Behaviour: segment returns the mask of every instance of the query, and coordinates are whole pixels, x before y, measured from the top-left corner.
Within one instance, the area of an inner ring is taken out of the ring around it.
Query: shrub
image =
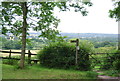
[[[120,59],[118,60],[117,60],[113,62],[113,66],[115,70],[120,70]]]
[[[14,65],[19,65],[20,64],[20,60],[16,60],[16,59],[20,59],[20,56],[13,56],[10,58],[17,58],[15,59],[3,59],[2,62],[3,64]],[[25,59],[25,65],[27,65],[28,60],[26,56]],[[32,56],[32,58],[33,58],[33,57]]]
[[[89,58],[89,54],[91,47],[90,49],[88,45],[88,48],[82,45],[84,44],[82,42],[80,46],[79,45],[80,49],[78,52],[78,64],[76,67],[75,62],[75,53],[76,53],[75,49],[75,45],[74,44],[66,43],[68,42],[63,42],[61,43],[53,43],[49,45],[44,47],[41,51],[38,52],[38,58],[40,59],[40,63],[43,67],[44,66],[51,68],[57,68],[70,69],[85,70],[90,70],[90,66],[91,64]]]
[[[7,59],[5,59],[1,62],[3,62],[3,64],[16,65],[17,65],[18,61],[19,60],[9,59],[11,60]]]

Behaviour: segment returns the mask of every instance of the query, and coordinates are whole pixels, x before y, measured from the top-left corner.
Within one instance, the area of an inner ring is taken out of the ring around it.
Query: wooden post
[[[77,40],[71,40],[71,43],[76,43],[76,50],[75,61],[75,65],[79,64],[78,63],[77,58],[78,60],[78,56],[79,44],[79,39],[75,39]]]
[[[9,58],[9,63],[10,65],[11,55],[11,51],[10,49]]]
[[[31,53],[29,49],[28,52],[28,64],[31,64]]]
[[[75,62],[76,66],[78,63],[77,58],[78,60],[78,56],[79,44],[79,39],[76,39],[76,64]]]
[[[10,60],[11,57],[11,51],[10,49],[9,58]]]
[[[120,33],[118,36],[118,49],[120,52]]]
[[[118,50],[120,50],[120,19],[118,22]]]

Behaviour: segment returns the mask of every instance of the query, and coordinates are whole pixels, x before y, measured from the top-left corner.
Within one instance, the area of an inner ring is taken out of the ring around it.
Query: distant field
[[[7,57],[5,56],[9,56],[9,53],[0,53],[0,56]],[[36,53],[40,50],[31,50],[30,49],[31,53],[36,54],[38,54]],[[11,53],[13,57],[14,56],[20,56],[20,54]],[[10,51],[16,52],[21,52],[21,50],[13,50]],[[11,50],[3,50],[4,51],[9,51]],[[28,50],[26,50],[26,53],[28,53]],[[26,56],[27,56],[27,55],[26,54]]]

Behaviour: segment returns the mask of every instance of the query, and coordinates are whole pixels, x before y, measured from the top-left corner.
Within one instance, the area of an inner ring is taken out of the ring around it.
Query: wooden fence
[[[9,59],[20,60],[20,58],[13,58],[11,57],[11,53],[16,54],[21,54],[21,52],[14,52],[10,50],[11,51],[4,51],[0,50],[0,52],[5,53],[9,53],[9,56],[7,57],[0,57],[2,59]],[[38,59],[34,59],[32,60],[31,57],[33,55],[38,55],[36,54],[31,53],[31,51],[29,49],[27,54],[26,52],[25,55],[28,55],[28,64],[31,64],[31,61],[35,62],[33,63],[37,63],[39,60]]]
[[[9,59],[20,60],[20,58],[13,58],[11,57],[11,53],[14,54],[19,54],[20,56],[21,52],[14,52],[10,50],[11,51],[4,51],[0,50],[0,52],[5,53],[9,53],[9,56],[7,57],[0,57],[2,59]],[[120,54],[118,53],[95,53],[93,54],[89,54],[91,60],[92,59],[96,61],[94,62],[97,62],[101,64],[102,61],[101,61],[91,55],[96,55],[94,56],[99,55],[103,55],[108,54],[106,55],[116,54]],[[31,53],[31,51],[29,49],[27,54],[26,52],[25,55],[28,55],[28,64],[31,64],[32,60],[35,64],[36,63],[40,60],[36,59],[31,59],[32,54],[33,55],[38,55],[36,54]],[[103,57],[101,58],[105,58],[107,57]]]

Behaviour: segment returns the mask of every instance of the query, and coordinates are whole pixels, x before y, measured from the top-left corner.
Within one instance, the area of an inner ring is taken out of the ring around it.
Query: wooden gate
[[[89,54],[89,56],[91,60],[91,66],[94,67],[92,68],[96,70],[105,69],[111,68],[113,65],[114,60],[117,59],[117,56],[120,57],[120,54],[118,53],[95,53],[93,54]],[[118,55],[115,55],[116,54]]]

